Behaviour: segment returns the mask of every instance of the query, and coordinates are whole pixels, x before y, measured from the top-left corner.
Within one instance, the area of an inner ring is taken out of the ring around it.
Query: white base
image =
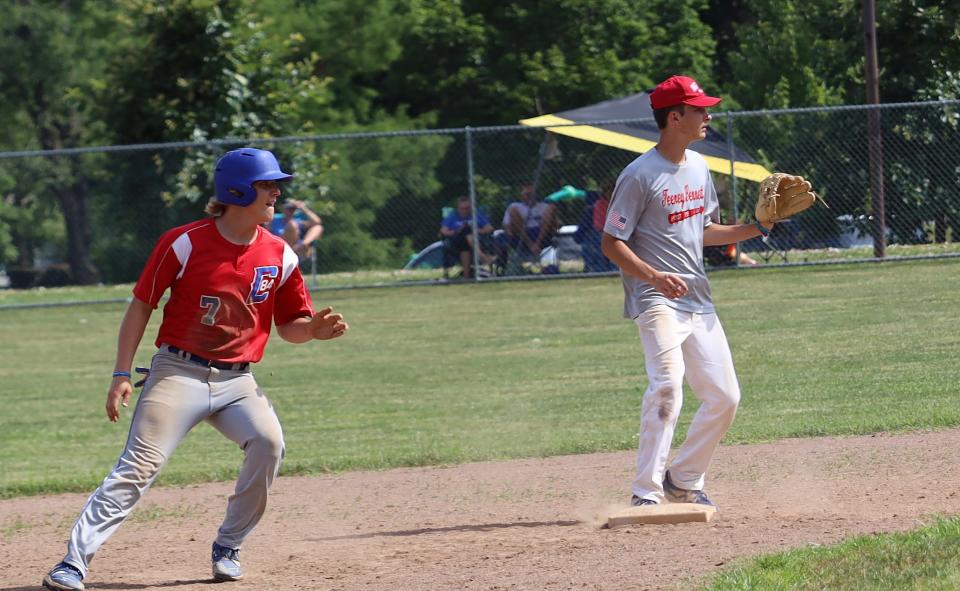
[[[632,507],[619,511],[608,518],[607,524],[609,528],[632,524],[661,524],[695,522],[709,522],[717,512],[715,507],[691,503],[661,503],[661,504]]]

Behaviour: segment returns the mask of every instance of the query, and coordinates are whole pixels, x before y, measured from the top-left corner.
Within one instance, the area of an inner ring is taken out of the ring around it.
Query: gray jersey
[[[672,301],[646,282],[621,272],[625,293],[624,315],[628,318],[635,318],[652,305],[661,303],[683,311],[705,313],[714,311],[709,284],[705,273],[703,259],[703,231],[717,215],[718,202],[715,188],[705,160],[696,152],[687,149],[684,163],[678,165],[663,158],[656,149],[651,149],[626,167],[617,180],[604,228],[605,232],[624,241],[638,257],[658,271],[674,274],[682,278],[688,286],[688,294]]]

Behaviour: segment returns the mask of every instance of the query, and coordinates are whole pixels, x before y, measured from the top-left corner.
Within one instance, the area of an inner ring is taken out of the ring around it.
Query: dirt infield
[[[634,453],[622,452],[432,468],[352,473],[337,476],[281,478],[275,486],[270,509],[242,552],[247,578],[220,589],[273,590],[315,589],[334,590],[677,589],[689,589],[736,558],[815,544],[828,544],[856,534],[912,529],[929,521],[933,515],[960,513],[955,461],[960,453],[960,430],[905,435],[789,440],[763,445],[721,447],[707,488],[722,510],[712,523],[626,527],[610,530],[599,527],[609,512],[626,506]],[[209,546],[222,514],[231,483],[151,490],[130,519],[99,552],[86,581],[89,589],[159,589],[185,591],[210,589]],[[0,501],[0,591],[37,589],[44,572],[63,555],[67,534],[86,496],[74,494]]]

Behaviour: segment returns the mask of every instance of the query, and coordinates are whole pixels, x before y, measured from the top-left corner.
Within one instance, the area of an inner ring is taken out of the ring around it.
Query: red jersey
[[[601,198],[596,201],[593,208],[593,217],[592,221],[594,229],[600,232],[602,232],[606,222],[607,214],[610,202],[608,198]]]
[[[134,296],[156,309],[163,292],[170,287],[170,300],[165,305],[156,344],[166,343],[207,358],[227,362],[256,362],[261,359],[271,330],[272,321],[281,326],[299,317],[313,316],[312,303],[298,267],[298,258],[284,240],[258,227],[256,239],[249,246],[230,243],[218,231],[212,217],[171,229],[160,237],[133,291]]]

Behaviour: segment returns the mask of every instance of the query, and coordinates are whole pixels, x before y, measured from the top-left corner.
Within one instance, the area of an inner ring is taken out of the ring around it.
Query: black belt
[[[166,345],[167,350],[181,358],[198,364],[203,366],[210,367],[222,370],[245,371],[249,368],[249,362],[244,362],[232,363],[213,360],[209,360],[171,345]]]

